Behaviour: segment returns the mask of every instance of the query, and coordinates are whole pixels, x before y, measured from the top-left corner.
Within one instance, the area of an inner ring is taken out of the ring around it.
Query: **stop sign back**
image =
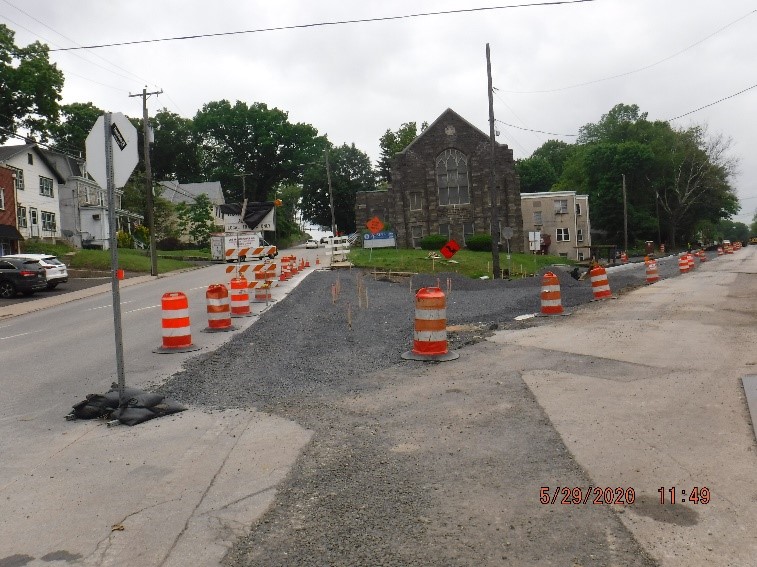
[[[138,162],[138,137],[136,129],[122,113],[111,113],[111,124],[107,137],[105,131],[105,115],[99,117],[85,140],[87,171],[102,188],[107,188],[108,182],[106,168],[106,141],[111,144],[113,160],[113,168],[114,186],[119,189],[125,185]]]

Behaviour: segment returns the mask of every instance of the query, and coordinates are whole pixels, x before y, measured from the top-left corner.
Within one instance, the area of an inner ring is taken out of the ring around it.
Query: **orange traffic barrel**
[[[693,270],[695,267],[694,257],[692,253],[687,253],[686,256],[688,264],[689,270]]]
[[[682,254],[679,258],[679,269],[680,273],[687,273],[690,269],[687,256],[686,254]]]
[[[157,353],[186,352],[197,350],[201,348],[192,343],[188,302],[186,295],[181,292],[171,292],[163,295],[161,300],[162,320],[162,345],[153,351]]]
[[[646,283],[651,284],[656,283],[659,279],[658,267],[656,260],[653,259],[646,263]]]
[[[622,265],[623,264],[627,264],[628,262],[628,257],[626,252],[622,252],[620,257]]]
[[[436,287],[420,288],[416,295],[416,300],[413,349],[400,355],[403,359],[425,361],[447,361],[459,358],[459,353],[448,351],[448,346],[446,328],[446,297],[440,288]]]
[[[248,284],[246,278],[242,277],[234,278],[230,281],[231,292],[230,304],[232,317],[245,317],[253,315],[250,309],[249,301]]]
[[[563,308],[561,302],[561,295],[559,281],[556,275],[551,272],[546,272],[543,277],[541,291],[541,315],[558,315],[563,314]]]
[[[590,271],[590,278],[594,300],[600,300],[610,298],[612,298],[612,296],[605,268],[601,266],[597,266]]]
[[[262,303],[267,303],[271,301],[272,297],[270,287],[270,282],[263,282],[255,287],[254,294],[254,298],[255,302]]]
[[[208,287],[206,294],[208,327],[203,330],[206,332],[224,332],[237,329],[232,324],[231,319],[230,302],[228,290],[224,284],[213,284]]]

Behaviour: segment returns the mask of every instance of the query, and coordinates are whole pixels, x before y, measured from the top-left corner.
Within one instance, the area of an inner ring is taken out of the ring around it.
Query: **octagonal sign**
[[[106,168],[106,139],[111,145],[113,157],[113,166],[114,186],[119,189],[125,185],[138,162],[138,139],[137,130],[122,113],[111,113],[111,125],[107,138],[105,132],[105,115],[99,117],[85,140],[87,171],[102,188],[107,188],[108,182]]]

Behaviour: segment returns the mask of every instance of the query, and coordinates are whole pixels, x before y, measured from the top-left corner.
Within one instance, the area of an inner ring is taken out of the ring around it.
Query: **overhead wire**
[[[133,72],[118,65],[93,51],[93,55],[107,64],[132,76],[131,78],[120,74],[86,58],[81,55],[74,53],[71,54],[86,62],[99,67],[105,70],[130,81],[134,81],[135,78],[141,82],[151,82]],[[80,46],[76,41],[70,38],[51,27],[28,12],[17,6],[8,0],[0,0],[4,3],[61,37],[75,45]],[[43,36],[11,20],[6,16],[2,16],[6,19],[30,33],[43,39],[47,42],[53,45],[58,45],[51,41]]]
[[[705,37],[680,50],[653,63],[625,72],[598,79],[555,88],[535,90],[503,90],[502,92],[513,94],[540,94],[558,92],[595,84],[635,74],[647,70],[670,60],[703,43],[723,31],[757,12],[757,8],[716,30]]]
[[[332,26],[361,23],[368,23],[416,18],[432,16],[490,11],[519,8],[553,6],[586,3],[598,0],[556,0],[549,2],[537,2],[509,5],[471,8],[417,13],[401,15],[329,21],[312,23],[226,32],[197,34],[181,36],[129,41],[55,49],[50,51],[69,51],[85,49],[96,49],[100,48],[166,42],[249,34],[289,30]]]

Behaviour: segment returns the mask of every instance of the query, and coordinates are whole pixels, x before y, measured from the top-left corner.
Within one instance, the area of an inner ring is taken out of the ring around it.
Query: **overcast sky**
[[[572,142],[581,125],[597,121],[617,103],[636,104],[653,119],[671,119],[731,96],[733,97],[673,121],[674,125],[706,124],[711,133],[733,138],[732,154],[740,159],[739,174],[732,181],[743,206],[735,220],[750,223],[757,206],[757,129],[754,118],[757,104],[757,7],[752,0],[599,0],[539,6],[529,0],[277,0],[124,0],[0,0],[0,20],[16,32],[16,43],[22,46],[39,39],[53,49],[194,35],[213,34],[500,6],[521,7],[230,35],[50,53],[65,76],[63,103],[90,102],[105,110],[141,117],[141,99],[128,95],[162,89],[164,94],[149,99],[150,115],[163,108],[191,118],[205,103],[222,99],[264,103],[288,112],[290,121],[310,123],[335,144],[353,143],[377,162],[380,136],[388,129],[396,130],[403,122],[433,122],[448,106],[484,131],[489,132],[485,46],[491,47],[495,118],[520,129],[498,123],[499,142],[510,145],[517,159],[527,157],[549,138]]]

